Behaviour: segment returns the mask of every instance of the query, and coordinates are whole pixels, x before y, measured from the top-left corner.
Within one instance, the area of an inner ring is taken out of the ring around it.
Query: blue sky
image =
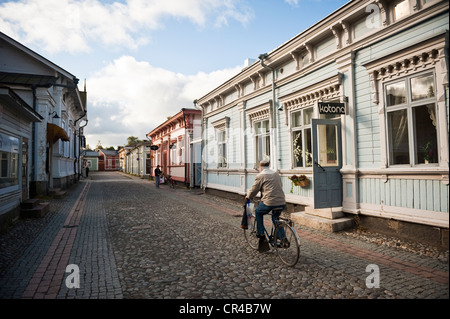
[[[128,136],[136,136],[143,140],[147,133],[184,107],[192,107],[194,99],[201,97],[240,71],[246,58],[256,59],[259,54],[271,51],[345,4],[348,0],[153,0],[104,0],[31,0],[9,1],[0,0],[0,31],[8,35],[73,74],[80,79],[80,90],[86,78],[88,95],[88,124],[85,129],[88,144],[94,148],[100,140],[103,147],[126,145]]]

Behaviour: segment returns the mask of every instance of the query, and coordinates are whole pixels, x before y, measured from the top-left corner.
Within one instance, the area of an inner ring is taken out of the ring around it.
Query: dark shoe
[[[287,238],[283,238],[281,242],[281,247],[284,248],[288,248],[290,247],[290,243]]]
[[[263,238],[259,240],[258,251],[261,253],[265,252],[270,250],[269,244],[265,238]]]

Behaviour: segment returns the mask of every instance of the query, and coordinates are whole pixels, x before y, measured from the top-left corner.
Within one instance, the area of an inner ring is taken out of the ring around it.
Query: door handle
[[[326,170],[317,162],[317,161],[316,159],[315,163],[316,165],[324,171]]]

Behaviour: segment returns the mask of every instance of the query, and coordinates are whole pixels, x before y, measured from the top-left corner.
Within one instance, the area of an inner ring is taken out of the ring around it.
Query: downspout
[[[278,138],[276,121],[277,121],[277,113],[275,94],[275,69],[271,67],[270,67],[264,63],[264,59],[266,59],[268,55],[267,53],[263,53],[265,54],[261,54],[257,57],[260,59],[262,67],[271,70],[272,74],[272,101],[271,105],[273,114],[272,115],[272,121],[271,128],[274,133],[273,139],[274,145],[274,149],[275,153],[273,157],[274,159],[273,167],[275,171],[278,171],[278,153],[279,155],[277,144],[278,146]]]
[[[183,118],[185,130],[184,137],[185,135],[184,142],[184,147],[185,151],[184,158],[184,183],[186,186],[187,182],[187,155],[186,157],[187,151],[187,146],[186,148],[187,140],[187,128],[185,114],[185,110],[183,107],[182,110]]]
[[[86,124],[82,126],[79,127],[78,131],[79,147],[79,151],[81,147],[81,128],[83,128],[88,125],[88,121],[86,118]],[[78,172],[79,176],[82,174],[82,163],[80,161],[81,157],[81,153],[80,153],[77,159],[78,163],[79,173]],[[83,118],[86,114],[86,112],[84,116],[83,114]],[[81,119],[82,117],[81,118],[77,120],[77,121]]]
[[[78,179],[79,179],[81,174],[80,165],[80,159],[81,155],[80,151],[81,145],[81,136],[80,131],[81,133],[81,128],[86,126],[87,124],[87,118],[86,120],[86,124],[83,126],[81,126],[77,129],[79,130],[75,129],[74,143],[74,151],[75,159],[76,159],[74,163],[74,172],[79,174],[78,175]],[[87,112],[85,111],[83,115],[81,117],[74,121],[74,124],[75,128],[76,128],[77,122],[86,116]],[[77,152],[77,144],[76,146],[77,134],[78,136],[78,155]]]
[[[201,111],[201,178],[200,187],[204,190],[205,190],[204,183],[205,174],[204,173],[204,169],[205,165],[204,160],[204,145],[205,141],[204,136],[204,111],[203,107],[199,107],[197,103],[197,99],[193,101],[194,106],[196,109]]]
[[[34,186],[36,189],[36,179],[37,179],[36,174],[36,162],[35,164],[37,150],[35,149],[36,147],[36,121],[31,124],[33,125],[31,147],[32,152],[31,153],[32,157],[31,162],[32,162],[31,169],[32,182],[33,180],[35,182],[35,186]],[[32,86],[33,104],[33,109],[36,113],[37,104],[36,99],[37,101],[36,94],[36,86]],[[32,191],[36,194],[36,190]]]

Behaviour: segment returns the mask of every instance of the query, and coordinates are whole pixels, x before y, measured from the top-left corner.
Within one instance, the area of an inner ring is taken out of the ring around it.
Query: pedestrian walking
[[[160,180],[160,176],[162,172],[161,173],[160,167],[158,164],[155,170],[154,169],[155,179],[155,184],[156,188],[159,188]]]

